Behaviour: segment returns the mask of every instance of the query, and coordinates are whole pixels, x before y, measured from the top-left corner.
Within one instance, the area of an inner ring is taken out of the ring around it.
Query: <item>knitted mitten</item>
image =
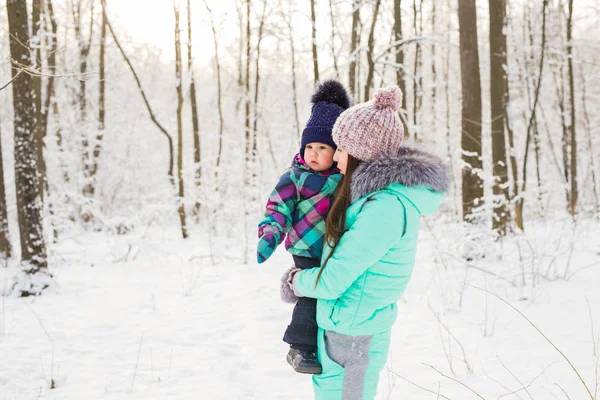
[[[293,282],[293,277],[300,269],[295,267],[291,267],[282,275],[281,280],[280,295],[283,302],[290,303],[296,303],[300,298],[294,294],[294,291],[292,286]]]
[[[259,264],[260,264],[267,260],[273,253],[279,244],[281,239],[281,235],[279,229],[271,225],[265,225],[259,228],[259,238],[257,246],[257,260]]]

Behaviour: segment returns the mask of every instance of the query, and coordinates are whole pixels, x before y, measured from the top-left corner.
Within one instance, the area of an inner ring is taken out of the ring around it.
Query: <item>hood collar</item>
[[[398,183],[408,187],[419,186],[424,186],[435,192],[447,192],[449,183],[448,171],[441,159],[434,155],[427,152],[420,146],[411,143],[407,143],[402,145],[398,151],[393,154],[383,155],[371,162],[364,162],[356,169],[351,178],[351,203],[373,192],[380,190],[393,183]]]

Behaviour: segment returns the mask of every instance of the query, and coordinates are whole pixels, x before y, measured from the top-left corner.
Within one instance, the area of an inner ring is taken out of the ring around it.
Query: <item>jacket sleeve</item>
[[[313,268],[297,272],[297,276],[294,281],[294,289],[304,297],[323,299],[337,299],[351,286],[356,279],[377,262],[399,241],[405,230],[405,219],[404,206],[396,196],[386,193],[381,193],[366,202],[350,229],[344,233],[333,254],[327,263],[316,286],[314,285],[320,268]]]
[[[268,227],[273,228],[280,234],[279,243],[282,241],[286,233],[291,229],[292,223],[292,215],[299,200],[299,193],[298,188],[295,182],[293,169],[288,169],[281,177],[275,188],[272,192],[267,202],[264,218],[259,224],[259,237],[263,230]]]

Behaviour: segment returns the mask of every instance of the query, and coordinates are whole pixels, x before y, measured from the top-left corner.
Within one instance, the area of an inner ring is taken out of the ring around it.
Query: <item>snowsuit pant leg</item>
[[[385,365],[389,349],[391,330],[372,336],[349,336],[319,329],[318,336],[318,356],[324,371],[318,375],[313,375],[313,384],[315,395],[315,400],[373,400],[376,395],[380,372]]]
[[[293,310],[292,319],[284,334],[283,341],[291,345],[291,347],[303,350],[313,351],[317,351],[317,333],[318,327],[316,321],[316,307],[317,299],[303,297],[299,299]],[[295,266],[303,270],[320,266],[320,259],[297,256],[293,256]]]

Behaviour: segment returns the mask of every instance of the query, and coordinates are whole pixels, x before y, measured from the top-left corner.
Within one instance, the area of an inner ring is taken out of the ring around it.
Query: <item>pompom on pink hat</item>
[[[351,155],[361,161],[373,161],[383,154],[394,154],[399,150],[404,138],[404,130],[398,114],[399,109],[402,103],[403,92],[396,85],[376,90],[372,100],[354,106],[344,111],[338,118],[333,128],[332,135],[334,141],[338,147],[346,151]]]

